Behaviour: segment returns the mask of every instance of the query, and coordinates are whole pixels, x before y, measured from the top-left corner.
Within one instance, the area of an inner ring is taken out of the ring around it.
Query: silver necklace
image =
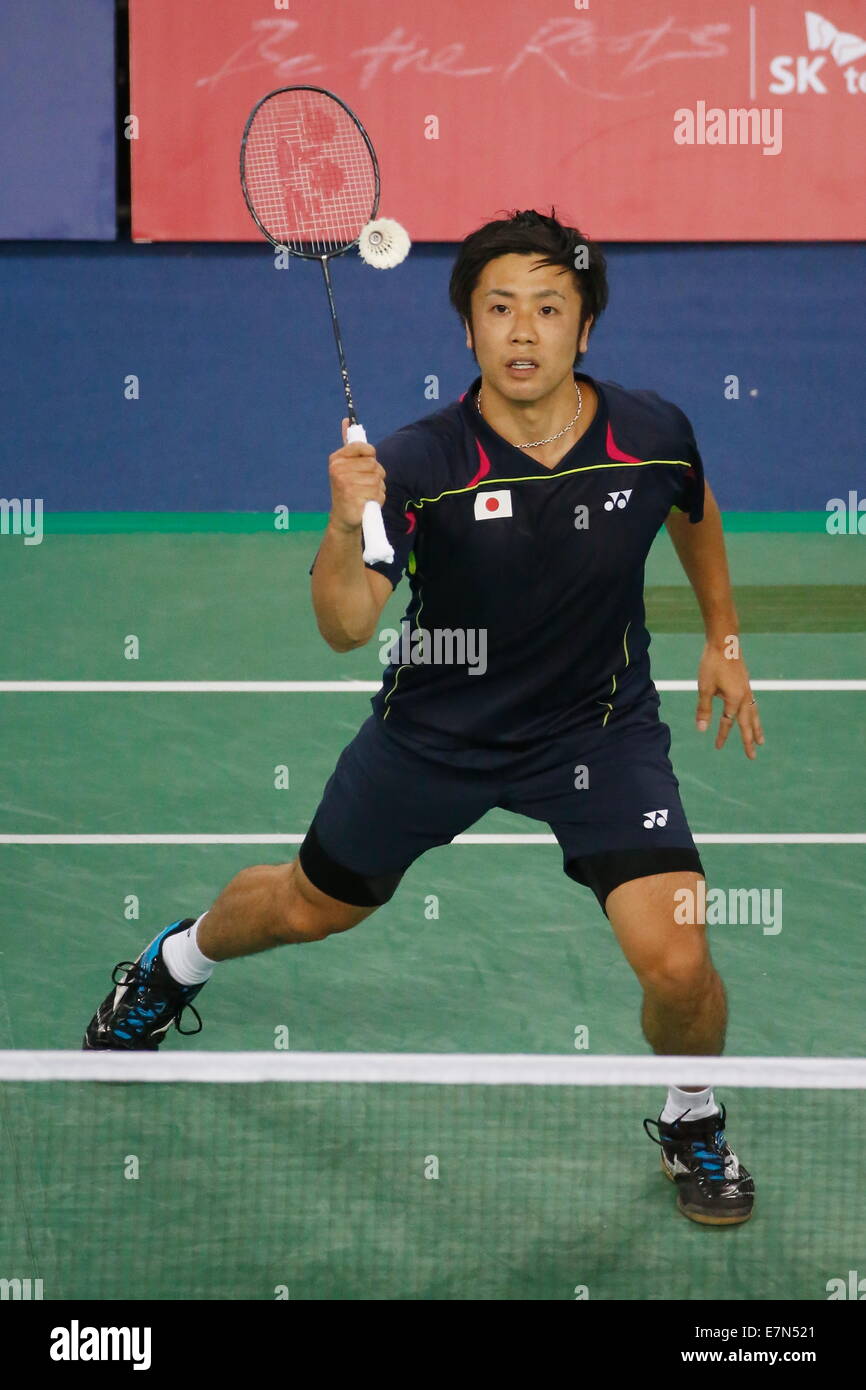
[[[514,446],[523,449],[538,447],[556,441],[572,429],[579,419],[582,411],[582,396],[579,383],[575,381],[578,400],[578,410],[572,420],[561,430],[551,438],[524,444],[518,444]],[[477,412],[481,414],[481,388],[480,387],[476,398]]]

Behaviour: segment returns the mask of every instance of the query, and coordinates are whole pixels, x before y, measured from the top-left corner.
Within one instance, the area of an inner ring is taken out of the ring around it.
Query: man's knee
[[[684,887],[694,894],[697,888],[698,874],[671,871],[622,883],[607,896],[605,907],[621,947],[645,992],[672,1002],[682,996],[698,996],[711,987],[715,973],[712,965],[705,927],[699,923],[680,922],[677,914],[678,894]]]
[[[717,977],[703,933],[679,939],[667,940],[662,947],[649,955],[637,973],[644,991],[659,1000],[673,1004],[685,1000],[699,1001],[714,988]]]
[[[322,940],[333,934],[348,930],[370,915],[376,908],[364,908],[337,901],[314,886],[304,872],[297,859],[289,864],[281,867],[276,928],[278,938],[286,942],[311,941]]]

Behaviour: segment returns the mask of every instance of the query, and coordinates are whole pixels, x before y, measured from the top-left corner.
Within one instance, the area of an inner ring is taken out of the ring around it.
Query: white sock
[[[162,949],[163,959],[171,976],[179,983],[185,985],[194,985],[204,983],[210,976],[216,963],[205,956],[198,947],[196,939],[198,928],[207,913],[203,913],[186,932],[177,932],[165,940]]]
[[[670,1123],[680,1118],[684,1118],[686,1122],[705,1118],[718,1112],[719,1108],[714,1098],[712,1088],[708,1087],[699,1091],[685,1091],[673,1086],[669,1088],[667,1099],[661,1117],[662,1122]]]

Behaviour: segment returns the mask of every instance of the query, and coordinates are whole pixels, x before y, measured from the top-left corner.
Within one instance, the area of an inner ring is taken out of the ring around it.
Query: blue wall
[[[344,405],[320,268],[300,261],[278,272],[265,245],[47,245],[16,243],[0,248],[2,443],[0,447],[0,496],[43,497],[45,510],[267,510],[280,503],[308,511],[328,508],[326,455],[337,446]],[[864,325],[866,321],[866,247],[851,245],[616,246],[608,248],[612,303],[591,343],[584,369],[628,386],[652,388],[681,405],[692,418],[712,485],[724,509],[823,510],[827,499],[863,483]],[[352,254],[331,264],[352,382],[361,420],[373,440],[438,407],[424,397],[424,377],[439,376],[441,404],[461,394],[476,372],[446,294],[454,247],[423,244],[396,271],[374,272]],[[740,400],[725,401],[722,381],[731,372],[740,376]],[[140,378],[140,400],[124,400],[124,377],[132,372]]]
[[[79,239],[113,240],[116,234],[115,181],[115,0],[1,0],[0,17],[0,238]]]

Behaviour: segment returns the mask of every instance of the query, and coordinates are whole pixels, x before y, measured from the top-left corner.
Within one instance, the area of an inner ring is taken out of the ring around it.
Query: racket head
[[[377,215],[380,192],[378,160],[368,134],[352,109],[329,89],[304,85],[276,89],[257,101],[244,127],[240,155],[241,186],[250,215],[270,243],[308,260],[342,254],[357,244],[363,227]]]

